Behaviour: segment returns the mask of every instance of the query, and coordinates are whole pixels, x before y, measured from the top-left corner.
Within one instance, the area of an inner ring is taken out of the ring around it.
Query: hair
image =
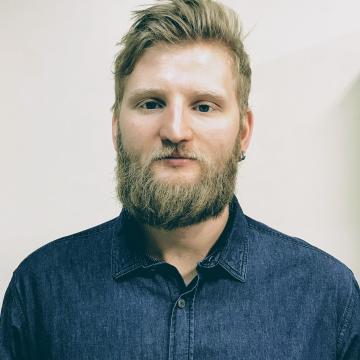
[[[115,101],[112,109],[114,116],[118,118],[127,77],[132,73],[138,61],[147,49],[159,43],[178,44],[182,42],[201,41],[218,42],[230,50],[235,65],[236,88],[240,113],[241,125],[243,125],[243,118],[248,107],[248,100],[251,84],[251,70],[248,56],[243,47],[241,24],[235,11],[213,0],[159,0],[156,4],[141,10],[133,11],[133,23],[129,30],[122,38],[119,44],[121,49],[116,56],[114,73],[115,77]]]

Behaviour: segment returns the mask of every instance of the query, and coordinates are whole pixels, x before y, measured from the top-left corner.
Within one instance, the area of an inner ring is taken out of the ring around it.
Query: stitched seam
[[[226,268],[228,269],[230,269],[235,273],[240,275],[237,276],[235,276],[237,279],[243,281],[245,277],[241,275],[243,274],[241,273],[239,274],[239,273],[238,269],[236,269],[229,264],[230,263],[225,262],[221,262],[222,266],[226,269]]]
[[[197,283],[196,283],[193,297],[192,302],[192,306],[190,309],[189,323],[189,327],[191,330],[189,333],[189,345],[188,360],[193,360],[194,350],[195,341],[194,340],[194,333],[195,333],[194,329],[195,319],[194,321],[195,313],[194,307],[195,305],[195,300],[196,294],[199,286],[200,278],[198,274],[197,277],[198,275]],[[190,326],[193,325],[193,327]]]
[[[136,264],[132,264],[124,268],[122,268],[121,273],[118,270],[114,275],[115,279],[120,278],[118,277],[123,276],[132,271],[140,267],[142,265],[138,263],[134,263]]]
[[[243,258],[241,262],[240,277],[242,280],[246,278],[247,268],[247,261],[248,257],[247,252],[247,247],[244,251]],[[225,261],[219,261],[223,266],[228,268],[232,270],[236,273],[239,274],[239,270],[227,262]]]
[[[247,236],[244,247],[244,252],[242,256],[243,256],[241,267],[241,272],[244,280],[246,279],[247,271],[248,256],[249,252],[249,240]]]
[[[350,315],[352,311],[354,300],[354,291],[352,291],[349,298],[347,305],[345,308],[344,313],[342,317],[342,321],[340,322],[339,329],[339,334],[337,338],[336,344],[337,352],[339,351],[341,343],[343,340],[346,329],[347,330],[351,316]]]
[[[118,271],[117,267],[115,270],[115,251],[113,241],[113,237],[111,241],[110,254],[110,266],[111,274],[114,278],[115,273]]]

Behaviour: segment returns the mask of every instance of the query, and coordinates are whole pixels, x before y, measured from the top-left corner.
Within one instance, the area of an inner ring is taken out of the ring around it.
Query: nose
[[[189,112],[180,100],[171,105],[168,105],[163,113],[160,131],[160,137],[163,142],[168,141],[175,143],[186,142],[192,139],[193,133],[191,126],[191,121]]]

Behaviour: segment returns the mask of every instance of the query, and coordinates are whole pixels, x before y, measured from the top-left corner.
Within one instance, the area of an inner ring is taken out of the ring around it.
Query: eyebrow
[[[140,101],[146,98],[160,98],[165,96],[165,92],[159,89],[155,88],[147,88],[143,89],[141,88],[133,91],[129,94],[128,99],[127,101],[131,104],[135,104]]]
[[[140,88],[131,92],[128,97],[127,101],[131,104],[135,104],[140,101],[146,98],[166,98],[166,92],[158,88]],[[190,96],[197,99],[208,100],[218,104],[223,104],[226,102],[226,98],[223,94],[213,91],[206,89],[198,89],[192,91]]]
[[[199,99],[208,100],[217,104],[225,104],[226,100],[226,96],[221,93],[209,90],[203,90],[199,89],[201,90],[195,90],[192,94],[193,97]]]

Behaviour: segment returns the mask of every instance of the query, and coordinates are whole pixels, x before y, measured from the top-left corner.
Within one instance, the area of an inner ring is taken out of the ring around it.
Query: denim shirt
[[[0,359],[47,359],[94,359],[209,360],[213,359],[276,360],[303,360],[360,359],[360,304],[359,287],[351,271],[335,258],[299,239],[285,235],[244,215],[235,196],[230,205],[230,216],[223,233],[204,259],[197,264],[197,275],[187,286],[176,268],[165,261],[152,259],[145,254],[139,225],[124,209],[117,218],[88,230],[51,242],[33,253],[21,263],[14,273],[3,302],[0,330]]]

